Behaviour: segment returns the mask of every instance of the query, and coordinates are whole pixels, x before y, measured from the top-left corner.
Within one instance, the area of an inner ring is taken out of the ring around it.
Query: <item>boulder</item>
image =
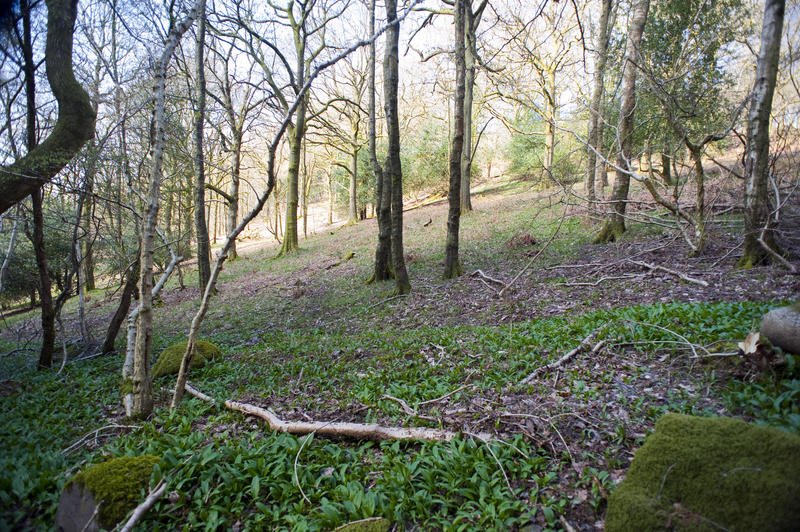
[[[731,418],[705,418],[667,413],[658,420],[655,430],[636,453],[626,478],[609,498],[605,524],[607,532],[671,530],[711,531],[796,530],[800,517],[800,436],[774,428],[753,425]]]
[[[159,356],[157,361],[152,369],[152,378],[156,378],[164,375],[177,374],[180,368],[180,364],[187,347],[187,342],[180,342],[172,345],[166,348]],[[196,351],[192,360],[191,368],[202,367],[209,361],[223,354],[217,346],[209,342],[200,340],[196,345]]]
[[[800,354],[800,302],[791,306],[781,307],[770,311],[763,318],[760,330],[761,335],[767,337],[773,346],[779,347],[785,352],[796,354]]]
[[[143,500],[154,467],[159,460],[158,456],[145,455],[137,457],[121,457],[91,466],[74,476],[66,485],[61,495],[56,516],[56,529],[65,532],[97,531],[101,529],[111,529]]]

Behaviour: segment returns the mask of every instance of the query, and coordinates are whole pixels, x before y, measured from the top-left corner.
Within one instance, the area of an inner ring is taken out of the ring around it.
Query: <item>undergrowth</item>
[[[0,438],[5,449],[0,459],[0,529],[51,528],[62,485],[83,465],[113,456],[152,454],[164,457],[151,480],[152,486],[163,476],[172,495],[159,502],[140,529],[324,530],[364,517],[383,516],[404,527],[431,530],[515,530],[531,524],[554,527],[575,502],[564,495],[563,485],[584,491],[591,509],[600,519],[603,509],[601,489],[612,490],[611,471],[626,466],[627,453],[642,441],[637,427],[650,427],[666,411],[714,415],[722,410],[798,432],[800,383],[791,374],[748,383],[731,377],[724,369],[691,361],[684,339],[699,346],[743,338],[768,309],[780,303],[744,302],[646,305],[497,326],[462,326],[331,334],[324,328],[254,332],[245,343],[239,333],[216,332],[208,337],[226,353],[222,359],[192,373],[193,384],[220,400],[235,397],[271,405],[284,414],[300,413],[334,421],[339,415],[402,425],[436,424],[411,417],[385,394],[402,399],[413,407],[470,384],[450,397],[447,404],[470,407],[477,398],[490,419],[470,413],[464,424],[499,430],[505,442],[484,443],[466,437],[447,443],[362,443],[270,433],[260,424],[216,406],[187,400],[176,413],[167,411],[167,393],[161,393],[156,416],[135,430],[100,432],[69,452],[63,451],[85,434],[111,423],[123,423],[118,394],[120,359],[102,358],[67,365],[63,373],[35,372],[23,356],[0,359],[0,372],[14,384],[3,387]],[[504,396],[546,397],[555,392],[561,397],[550,412],[531,412],[552,420],[571,414],[577,404],[597,404],[596,426],[565,434],[574,443],[572,456],[556,443],[541,444],[500,421]],[[581,358],[566,366],[555,391],[549,381],[522,387],[518,382],[535,368],[553,361],[599,327],[610,345],[603,361]],[[171,378],[156,380],[156,390],[171,385]],[[160,336],[156,343],[165,345],[177,338]],[[671,380],[662,382],[659,365]],[[569,462],[585,464],[573,472]],[[631,419],[619,417],[621,407]]]

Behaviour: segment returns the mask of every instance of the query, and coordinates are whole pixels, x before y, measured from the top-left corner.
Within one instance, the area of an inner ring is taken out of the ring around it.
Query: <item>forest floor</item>
[[[272,409],[285,420],[374,422],[392,426],[429,426],[462,432],[464,438],[448,443],[372,443],[271,434],[261,422],[189,398],[177,413],[167,412],[169,377],[157,381],[158,401],[155,418],[127,430],[119,399],[120,356],[69,362],[61,375],[33,371],[37,324],[33,313],[7,318],[0,331],[0,357],[0,436],[9,453],[0,458],[0,529],[49,526],[60,489],[72,472],[107,455],[154,453],[163,456],[161,470],[170,472],[172,497],[159,503],[142,524],[142,528],[269,529],[320,530],[374,515],[389,517],[397,530],[511,530],[602,529],[605,502],[658,417],[667,412],[736,416],[800,432],[800,380],[759,374],[733,357],[707,357],[708,353],[729,351],[759,324],[762,314],[799,296],[800,278],[779,266],[736,270],[741,220],[735,212],[722,215],[710,226],[707,250],[695,258],[677,233],[663,227],[633,223],[620,241],[607,245],[590,244],[599,226],[556,193],[538,191],[525,181],[491,183],[474,196],[474,211],[462,218],[461,256],[466,274],[457,280],[442,281],[446,211],[444,202],[405,212],[405,250],[413,291],[405,297],[392,297],[393,283],[369,284],[377,230],[374,219],[335,229],[302,241],[299,253],[274,261],[275,248],[253,245],[224,270],[201,336],[223,348],[225,359],[191,372],[192,385],[218,399],[236,399]],[[198,287],[179,288],[174,278],[163,294],[164,305],[156,309],[155,352],[184,338],[199,301]],[[91,294],[89,329],[101,337],[117,303],[111,291]],[[543,369],[592,335],[588,345],[559,368]],[[64,328],[78,332],[75,309],[70,305]],[[490,432],[497,438],[488,444],[468,435]],[[186,271],[185,282],[193,285],[194,274]]]

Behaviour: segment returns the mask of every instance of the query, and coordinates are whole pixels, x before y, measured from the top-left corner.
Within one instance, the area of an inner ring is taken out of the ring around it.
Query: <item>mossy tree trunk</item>
[[[376,46],[374,40],[370,44],[369,60],[368,87],[369,96],[368,103],[368,116],[369,157],[376,179],[375,209],[378,228],[378,242],[376,248],[374,267],[374,272],[371,280],[378,281],[390,280],[394,277],[391,254],[391,181],[385,173],[377,158],[376,143],[376,82],[375,78]],[[375,0],[370,2],[369,27],[370,37],[375,36]]]
[[[604,92],[604,81],[605,71],[608,55],[608,47],[610,36],[608,29],[613,0],[602,0],[601,16],[597,30],[595,50],[595,70],[593,74],[593,86],[589,109],[588,131],[587,138],[588,143],[585,179],[585,187],[588,204],[588,212],[590,216],[596,214],[596,185],[598,177],[598,167],[605,170],[605,165],[602,160],[598,161],[597,153],[602,152],[602,129],[603,123],[602,104]]]
[[[87,141],[94,136],[95,114],[86,92],[74,78],[72,56],[74,24],[76,16],[77,2],[73,0],[47,0],[47,34],[45,48],[45,60],[48,82],[58,104],[58,118],[49,136],[15,162],[7,166],[0,167],[0,214],[31,194],[56,175],[74,156]]]
[[[745,156],[744,213],[744,252],[738,263],[740,267],[747,268],[769,261],[768,246],[774,253],[781,253],[775,239],[775,234],[768,194],[769,168],[769,133],[770,117],[779,64],[780,46],[785,10],[785,0],[766,0],[765,5],[761,39],[761,46],[757,62],[756,80],[752,94],[752,102],[748,119],[746,152]]]
[[[386,0],[386,12],[388,28],[386,34],[384,61],[384,100],[388,138],[387,156],[384,170],[385,176],[391,183],[391,251],[397,294],[408,294],[411,289],[404,259],[403,244],[403,215],[402,170],[401,166],[398,103],[399,65],[399,22],[397,22],[397,0]]]
[[[454,111],[454,125],[452,145],[450,159],[449,206],[443,279],[452,279],[460,276],[464,273],[458,255],[461,206],[460,200],[462,160],[462,151],[464,147],[466,109],[465,104],[465,44],[464,40],[465,28],[464,22],[465,16],[465,0],[455,0],[454,9],[455,18],[454,27],[455,70],[456,74],[454,100],[453,107]]]
[[[640,49],[649,7],[649,0],[637,0],[633,8],[633,16],[628,33],[622,78],[620,116],[617,132],[618,138],[617,168],[611,199],[612,211],[608,214],[600,232],[594,240],[595,243],[605,243],[613,241],[620,237],[625,230],[625,216],[630,184],[630,162],[632,157],[633,143],[634,116],[636,101],[635,88]]]

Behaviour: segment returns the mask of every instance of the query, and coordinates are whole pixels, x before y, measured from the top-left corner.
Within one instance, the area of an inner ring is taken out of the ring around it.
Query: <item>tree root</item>
[[[389,427],[377,424],[367,423],[334,422],[316,421],[284,421],[269,409],[230,400],[226,400],[223,404],[229,409],[266,420],[271,430],[299,435],[314,433],[327,436],[335,436],[363,440],[412,440],[435,441],[449,441],[461,435],[460,432],[420,427]],[[214,403],[213,398],[195,389],[187,383],[185,387],[186,392],[195,397],[204,401]],[[486,433],[476,435],[485,440],[493,439],[493,435]]]

